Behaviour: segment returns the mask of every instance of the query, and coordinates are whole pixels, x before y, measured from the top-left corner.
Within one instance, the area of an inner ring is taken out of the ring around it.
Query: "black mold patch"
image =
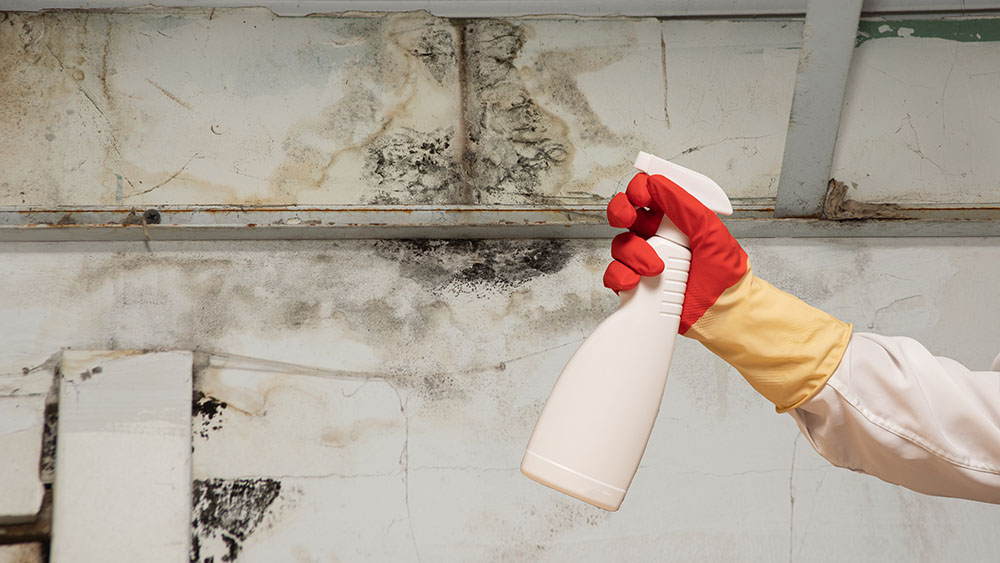
[[[564,240],[395,240],[375,242],[376,254],[384,258],[397,261],[402,265],[406,276],[437,289],[445,288],[498,290],[515,288],[541,275],[556,273],[565,267],[572,255],[572,251]]]
[[[465,116],[467,135],[463,158],[477,192],[477,201],[484,195],[501,192],[531,198],[543,195],[539,190],[547,176],[566,172],[561,169],[571,163],[573,150],[567,139],[567,125],[550,113],[545,111],[533,100],[522,82],[514,62],[525,42],[523,32],[520,27],[504,20],[479,20],[463,27],[464,72],[466,81]]]
[[[44,410],[44,422],[41,453],[39,471],[43,478],[54,475],[58,420],[58,402],[47,403]]]
[[[427,67],[428,71],[438,84],[445,85],[449,75],[454,73],[457,65],[457,60],[455,46],[455,39],[450,29],[432,28],[427,30],[419,36],[416,48],[410,52],[415,56]]]
[[[222,479],[194,480],[193,485],[193,496],[192,545],[190,555],[190,563],[215,563],[215,554],[218,548],[222,548],[221,562],[235,561],[244,542],[253,532],[263,519],[271,505],[279,495],[282,487],[281,482],[273,479],[262,478],[258,479]]]
[[[201,391],[195,390],[193,394],[192,411],[192,418],[200,417],[200,424],[200,428],[196,428],[202,438],[208,438],[211,431],[222,429],[222,415],[228,404],[205,394]],[[193,420],[193,425],[197,426],[199,423]]]
[[[453,128],[439,129],[430,134],[407,128],[400,132],[379,138],[367,149],[366,173],[376,178],[379,189],[370,203],[386,204],[413,203],[419,204],[442,203],[454,203],[463,199],[464,185],[461,181],[451,146],[451,140],[454,133]]]

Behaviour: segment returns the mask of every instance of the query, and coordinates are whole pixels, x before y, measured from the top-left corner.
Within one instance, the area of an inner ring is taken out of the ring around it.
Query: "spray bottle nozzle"
[[[650,175],[659,174],[671,180],[692,195],[707,208],[718,214],[731,215],[733,211],[731,203],[723,190],[716,182],[704,175],[648,153],[640,152],[633,167]]]

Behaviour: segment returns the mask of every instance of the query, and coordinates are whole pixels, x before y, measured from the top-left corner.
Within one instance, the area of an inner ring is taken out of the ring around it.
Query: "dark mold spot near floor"
[[[202,438],[208,438],[211,431],[222,429],[222,415],[224,411],[228,406],[227,402],[220,401],[197,390],[193,392],[192,413],[193,420],[197,416],[200,420],[191,422],[196,426],[200,424],[200,428],[196,429]]]
[[[503,290],[517,287],[539,276],[557,272],[564,268],[572,256],[571,247],[563,240],[389,240],[375,243],[376,254],[384,258],[397,261],[401,264],[405,276],[437,289],[445,288]]]
[[[260,478],[256,479],[219,479],[197,480],[193,481],[193,498],[192,543],[190,557],[191,563],[216,563],[215,554],[222,548],[221,562],[235,561],[245,540],[251,535],[263,519],[271,505],[279,495],[282,487],[281,482],[273,479]]]
[[[379,189],[371,202],[381,204],[415,203],[419,204],[442,203],[453,203],[461,200],[462,186],[451,145],[454,132],[452,128],[438,129],[430,134],[407,128],[400,132],[379,138],[367,149],[366,172],[376,178]]]

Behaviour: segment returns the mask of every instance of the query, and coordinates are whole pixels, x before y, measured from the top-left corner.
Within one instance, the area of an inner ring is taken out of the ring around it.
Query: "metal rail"
[[[536,207],[518,206],[351,206],[329,207],[301,206],[275,207],[169,206],[150,209],[118,207],[88,207],[43,209],[0,207],[0,242],[36,241],[253,240],[448,238],[455,239],[502,238],[608,238],[621,231],[607,226],[604,205]],[[773,219],[773,206],[736,202],[734,215],[723,219],[736,238],[868,237],[1000,237],[1000,216],[996,207],[892,207],[891,215],[875,219]]]

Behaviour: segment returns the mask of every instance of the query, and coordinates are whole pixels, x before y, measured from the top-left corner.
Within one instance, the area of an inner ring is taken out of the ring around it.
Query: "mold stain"
[[[212,432],[222,429],[222,416],[229,405],[224,401],[221,401],[198,390],[194,390],[193,394],[192,409],[192,424],[201,437],[207,439]]]
[[[623,25],[623,45],[612,49],[548,50],[524,54],[527,36],[534,32],[531,20],[454,20],[418,13],[329,19],[336,33],[326,47],[332,71],[318,65],[310,75],[322,89],[330,79],[338,82],[335,101],[288,127],[282,138],[269,139],[281,156],[253,194],[238,190],[229,182],[191,172],[169,186],[169,191],[143,197],[158,176],[171,178],[183,161],[159,171],[146,170],[143,164],[130,161],[125,142],[136,135],[133,126],[142,104],[122,102],[115,76],[129,59],[123,55],[126,45],[141,29],[170,38],[173,31],[160,25],[166,20],[195,29],[201,18],[210,22],[215,12],[202,9],[156,19],[148,14],[68,12],[34,15],[4,14],[0,44],[12,55],[0,57],[0,82],[4,96],[17,101],[0,123],[13,122],[25,115],[50,115],[49,107],[37,101],[37,76],[44,76],[45,98],[76,101],[82,110],[75,116],[89,130],[97,130],[104,163],[101,200],[111,204],[118,197],[137,196],[137,203],[161,203],[163,198],[191,203],[288,204],[322,201],[373,204],[403,204],[523,202],[540,203],[556,198],[588,199],[589,183],[611,174],[601,167],[582,185],[568,191],[575,151],[567,120],[572,122],[573,138],[603,146],[617,146],[623,142],[602,123],[577,83],[577,74],[598,70],[619,59],[635,39]],[[147,77],[151,97],[167,96],[180,111],[194,106],[173,85]],[[3,184],[3,196],[13,200],[23,182]],[[251,10],[263,25],[283,26]],[[50,150],[57,155],[64,148],[57,139]],[[48,178],[37,186],[60,184]],[[239,10],[226,11],[227,16],[239,17]],[[51,123],[43,118],[23,120]],[[26,79],[2,80],[23,75]],[[232,172],[240,175],[238,162]]]
[[[380,204],[390,204],[411,203],[415,204],[452,203],[461,199],[462,185],[453,157],[451,143],[454,133],[454,128],[442,128],[430,133],[424,133],[411,128],[406,129],[375,140],[367,150],[365,173],[376,180],[378,189],[370,202]]]
[[[50,483],[54,476],[58,421],[58,403],[54,400],[51,402],[47,401],[44,409],[42,445],[40,458],[39,471],[43,479]]]
[[[459,293],[504,291],[516,288],[541,275],[553,274],[564,268],[574,254],[566,240],[474,240],[405,240],[379,241],[375,243],[376,255],[399,263],[404,275],[436,290],[448,289]]]
[[[420,33],[415,47],[410,50],[411,54],[417,57],[425,66],[430,74],[439,85],[445,86],[454,71],[457,62],[456,47],[453,34],[449,30],[438,28],[429,28]]]
[[[476,192],[476,201],[502,193],[515,194],[530,199],[560,186],[569,179],[574,150],[568,139],[569,130],[566,123],[540,106],[531,96],[522,82],[515,62],[525,43],[525,34],[521,27],[505,20],[480,20],[462,27],[464,106],[463,122],[466,128],[462,159]]]
[[[197,480],[193,481],[193,497],[192,542],[190,556],[191,563],[216,563],[215,554],[221,553],[220,561],[225,562],[236,561],[243,544],[259,525],[282,490],[282,482],[267,478],[252,479],[217,479]]]
[[[370,203],[408,203],[455,202],[447,197],[457,193],[458,155],[453,143],[454,127],[441,127],[441,120],[430,120],[421,114],[423,104],[455,95],[457,70],[454,30],[446,20],[422,14],[407,14],[373,18],[365,23],[371,30],[361,37],[367,42],[362,53],[348,59],[342,69],[344,96],[321,111],[319,120],[304,120],[291,128],[283,144],[286,159],[271,180],[276,196],[283,201],[296,202],[305,194],[337,189],[336,199]],[[372,173],[376,175],[377,189],[370,190]]]

